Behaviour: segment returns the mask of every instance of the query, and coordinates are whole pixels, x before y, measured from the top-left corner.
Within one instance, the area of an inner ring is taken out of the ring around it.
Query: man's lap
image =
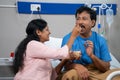
[[[120,70],[120,68],[116,69],[113,69],[109,70],[104,73],[101,72],[95,69],[96,70],[91,69],[93,70],[89,70],[90,75],[89,80],[105,80],[109,74],[115,71],[116,71]],[[66,71],[60,74],[56,80],[81,80],[83,79],[78,79],[78,75],[76,70],[74,69],[70,69],[72,70]],[[118,76],[117,76],[113,79],[115,80],[119,80],[120,79],[120,75]],[[72,79],[73,78],[75,79]]]

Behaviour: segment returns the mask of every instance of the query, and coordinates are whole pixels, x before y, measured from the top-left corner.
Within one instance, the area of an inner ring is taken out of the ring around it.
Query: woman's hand
[[[74,41],[78,35],[79,35],[81,31],[81,26],[80,28],[79,24],[76,24],[72,31],[72,32],[67,44],[69,51],[71,49],[72,45],[74,42]]]
[[[81,55],[81,51],[70,51],[70,60],[75,60],[76,58],[76,60],[80,59]]]
[[[76,37],[80,34],[81,30],[81,26],[80,28],[79,24],[76,24],[73,29],[71,35],[71,36]]]

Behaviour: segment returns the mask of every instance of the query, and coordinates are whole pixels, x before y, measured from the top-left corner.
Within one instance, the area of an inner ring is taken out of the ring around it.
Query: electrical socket
[[[40,12],[41,10],[41,5],[39,4],[31,4],[31,11],[38,11],[38,7]]]

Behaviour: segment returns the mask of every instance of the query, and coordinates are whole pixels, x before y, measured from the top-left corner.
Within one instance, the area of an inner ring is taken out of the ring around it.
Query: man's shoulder
[[[106,41],[105,37],[98,33],[99,32],[92,31],[93,37],[95,37],[95,38],[100,40],[101,42]]]
[[[67,34],[62,38],[65,39],[69,39],[71,35],[71,32]]]
[[[92,30],[92,34],[95,36],[102,38],[104,38],[102,35],[97,32],[93,31]]]

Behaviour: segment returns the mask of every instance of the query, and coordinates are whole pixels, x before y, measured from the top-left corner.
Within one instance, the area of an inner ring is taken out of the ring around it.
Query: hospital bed
[[[56,49],[61,47],[62,39],[63,38],[60,38],[50,37],[50,40],[44,43],[47,45],[53,48],[57,48]],[[110,63],[110,69],[120,68],[120,64],[118,60],[111,54],[113,53],[110,53],[112,60]],[[120,71],[116,71],[112,73],[107,77],[107,79],[105,80],[111,80],[113,76],[114,77],[116,75],[120,75]],[[52,65],[53,67],[57,66],[60,62],[59,60],[51,60]]]

